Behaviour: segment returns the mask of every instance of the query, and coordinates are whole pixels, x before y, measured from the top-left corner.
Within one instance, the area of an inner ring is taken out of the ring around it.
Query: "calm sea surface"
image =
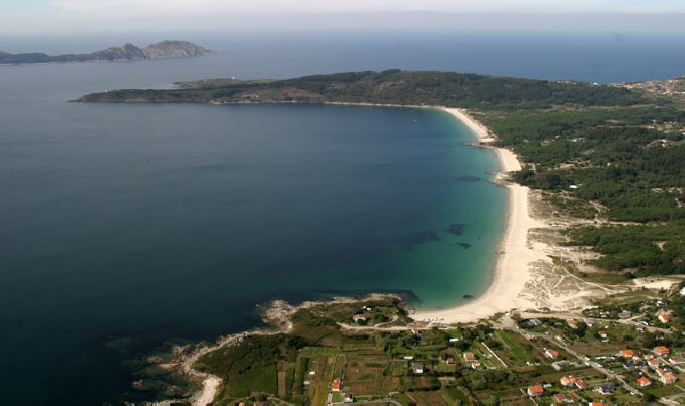
[[[278,298],[297,302],[327,294],[396,291],[415,297],[415,306],[439,307],[459,303],[465,294],[477,295],[486,288],[503,220],[507,192],[487,182],[498,166],[493,153],[462,145],[474,138],[465,127],[441,111],[340,106],[244,106],[88,104],[66,102],[86,93],[108,89],[171,87],[174,81],[210,77],[281,78],[314,73],[387,68],[450,70],[551,79],[570,79],[607,82],[683,75],[682,52],[669,61],[635,56],[635,49],[666,54],[668,42],[656,51],[650,39],[611,40],[552,39],[451,36],[436,38],[397,35],[362,40],[358,38],[253,38],[249,41],[225,37],[186,38],[223,52],[214,57],[124,63],[0,66],[0,378],[0,388],[8,404],[92,404],[150,396],[131,390],[132,360],[170,340],[199,340],[256,325],[255,305]],[[0,38],[0,51],[84,52],[113,45],[111,38],[72,39]],[[165,38],[122,39],[142,45]]]

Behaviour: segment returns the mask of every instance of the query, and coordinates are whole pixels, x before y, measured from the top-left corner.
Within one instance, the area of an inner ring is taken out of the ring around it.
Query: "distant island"
[[[91,53],[79,54],[69,54],[53,56],[42,53],[25,53],[13,54],[0,51],[0,64],[7,65],[45,63],[93,62],[110,62],[168,58],[214,55],[216,51],[202,47],[187,41],[167,40],[140,48],[128,43],[120,47],[112,47]]]

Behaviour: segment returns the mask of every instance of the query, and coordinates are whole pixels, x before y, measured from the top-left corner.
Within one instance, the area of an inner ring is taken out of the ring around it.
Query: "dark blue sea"
[[[170,342],[208,339],[259,324],[254,307],[272,299],[298,301],[341,294],[387,291],[404,293],[418,307],[439,307],[457,304],[465,294],[476,295],[486,289],[506,207],[506,191],[488,182],[499,166],[492,152],[465,146],[474,136],[447,114],[432,110],[338,106],[254,106],[87,104],[67,102],[85,93],[122,88],[170,88],[175,81],[215,77],[276,78],[354,70],[426,69],[550,79],[568,79],[603,83],[683,76],[685,57],[676,38],[633,36],[492,36],[463,33],[343,35],[238,36],[217,34],[183,38],[220,51],[218,56],[136,62],[0,66],[0,389],[7,404],[95,404],[152,398],[153,394],[132,389],[138,359]],[[0,51],[16,52],[79,53],[130,42],[141,46],[172,37],[145,34],[126,37],[0,37]]]

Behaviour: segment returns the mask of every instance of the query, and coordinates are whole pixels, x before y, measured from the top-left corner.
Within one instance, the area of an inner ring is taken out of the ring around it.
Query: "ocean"
[[[463,145],[475,138],[465,126],[443,112],[425,109],[316,105],[218,106],[186,104],[84,104],[67,102],[85,93],[122,88],[170,88],[175,81],[215,77],[276,78],[354,70],[427,69],[606,83],[682,76],[684,55],[673,52],[676,39],[662,38],[568,37],[484,36],[463,34],[401,35],[254,36],[248,39],[218,34],[183,38],[220,51],[219,56],[138,62],[0,66],[0,284],[2,291],[0,311],[0,387],[8,404],[97,404],[148,399],[156,394],[138,392],[130,386],[140,358],[170,343],[205,340],[260,324],[254,307],[273,299],[299,301],[336,295],[383,291],[401,293],[417,307],[443,307],[460,303],[465,295],[477,295],[487,287],[506,208],[506,191],[489,182],[498,165],[493,152]],[[85,52],[119,44],[110,37],[66,38],[0,38],[2,51]],[[138,34],[120,41],[144,45],[164,39]]]

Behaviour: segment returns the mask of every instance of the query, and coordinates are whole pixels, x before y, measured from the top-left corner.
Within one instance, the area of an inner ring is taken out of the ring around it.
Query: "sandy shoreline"
[[[535,305],[520,296],[533,276],[530,271],[531,264],[537,261],[549,260],[544,253],[528,244],[528,234],[531,229],[543,226],[541,222],[531,217],[529,213],[529,188],[512,183],[506,185],[509,194],[504,232],[497,251],[497,257],[491,283],[487,290],[471,302],[450,308],[438,310],[420,310],[411,316],[418,321],[429,320],[444,323],[471,322],[491,316],[498,312],[506,312],[515,308],[524,310]],[[461,109],[451,108],[440,108],[468,126],[478,138],[479,143],[486,145],[495,140],[487,128],[475,120]],[[514,153],[505,149],[491,147],[497,155],[502,171],[497,175],[500,179],[508,172],[520,170],[521,166]]]

